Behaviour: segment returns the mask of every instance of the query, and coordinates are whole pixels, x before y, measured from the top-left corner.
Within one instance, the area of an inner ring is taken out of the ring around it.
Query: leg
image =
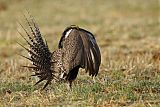
[[[68,86],[67,88],[70,90],[72,89],[72,83],[76,78],[78,74],[79,66],[76,67],[69,72],[66,78],[66,79]]]
[[[72,88],[72,81],[67,81],[67,90],[70,90],[71,92]]]
[[[93,76],[92,79],[93,79],[93,83],[96,83],[95,76]]]

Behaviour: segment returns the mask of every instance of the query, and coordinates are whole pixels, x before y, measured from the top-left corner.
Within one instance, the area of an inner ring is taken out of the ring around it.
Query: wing
[[[84,66],[86,71],[89,72],[89,75],[96,76],[98,74],[99,68],[101,61],[101,56],[99,48],[95,39],[92,33],[90,33],[90,32],[83,29],[80,29],[80,33],[79,31],[82,40],[83,42],[84,50],[84,54],[83,52],[84,56]]]
[[[64,66],[66,69],[66,71],[70,71],[75,67],[79,66],[83,68],[85,68],[86,72],[89,72],[89,75],[94,76],[96,76],[98,74],[99,68],[101,61],[101,56],[99,48],[93,35],[93,34],[88,31],[81,28],[70,26],[72,27],[69,27],[64,31],[60,40],[59,45],[58,47],[64,49],[64,54],[65,52],[64,59]]]
[[[52,62],[51,57],[52,59],[52,54],[49,49],[46,41],[45,43],[40,32],[39,28],[32,17],[31,21],[30,21],[25,17],[30,29],[31,34],[29,34],[27,30],[20,24],[23,29],[25,32],[28,38],[28,39],[23,36],[19,31],[19,33],[24,39],[29,46],[29,48],[27,48],[20,44],[24,49],[28,51],[30,57],[28,57],[21,55],[22,57],[26,58],[32,62],[32,66],[22,66],[25,67],[29,68],[35,71],[35,75],[32,76],[38,76],[40,79],[35,85],[39,83],[44,80],[47,80],[46,84],[44,85],[43,89],[50,83],[53,78],[55,78],[54,74],[53,76],[53,71],[51,69],[51,64],[55,62]]]

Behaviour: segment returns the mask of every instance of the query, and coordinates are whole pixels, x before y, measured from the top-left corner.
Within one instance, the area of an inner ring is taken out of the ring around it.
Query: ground
[[[160,19],[159,14],[160,13],[159,0],[83,0],[33,0],[0,0],[0,84],[0,106],[76,106],[134,106],[141,107],[160,106],[160,36],[159,30],[160,28],[159,23]],[[19,56],[18,54],[28,55],[26,51],[16,43],[20,42],[25,45],[25,43],[17,32],[17,30],[24,33],[20,26],[16,23],[19,21],[27,27],[24,19],[23,14],[27,14],[28,10],[35,18],[40,28],[41,32],[48,42],[50,50],[56,50],[61,34],[66,27],[73,24],[77,25],[88,30],[94,34],[101,51],[102,57],[102,62],[100,68],[99,73],[95,79],[95,84],[92,78],[82,70],[80,70],[79,74],[74,83],[72,91],[68,91],[65,84],[55,84],[53,83],[48,86],[46,90],[42,91],[40,90],[44,84],[44,83],[34,86],[37,78],[29,76],[34,74],[28,70],[21,67],[23,65],[30,65],[29,61]]]

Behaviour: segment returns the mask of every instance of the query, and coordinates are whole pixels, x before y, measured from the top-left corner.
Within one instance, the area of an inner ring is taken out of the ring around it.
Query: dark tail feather
[[[46,88],[51,81],[53,79],[48,79],[46,83],[42,89],[43,90]]]
[[[44,85],[43,89],[47,87],[47,85],[51,82],[53,78],[56,79],[55,75],[54,75],[51,67],[54,62],[52,62],[52,54],[49,49],[47,44],[46,40],[43,40],[43,39],[38,26],[33,17],[33,16],[30,15],[30,19],[29,21],[25,15],[24,16],[26,21],[28,25],[30,30],[30,35],[28,32],[20,22],[19,24],[22,28],[27,36],[27,38],[25,38],[18,30],[18,32],[21,36],[26,42],[29,46],[29,48],[27,48],[21,44],[19,42],[18,44],[24,48],[30,55],[30,57],[25,57],[27,56],[19,55],[31,61],[33,66],[22,66],[33,70],[34,70],[35,74],[32,76],[38,76],[40,79],[35,85],[43,81],[43,80],[47,80],[46,84]]]
[[[39,81],[34,84],[36,85],[38,84],[47,78],[47,74],[46,76],[42,77]]]

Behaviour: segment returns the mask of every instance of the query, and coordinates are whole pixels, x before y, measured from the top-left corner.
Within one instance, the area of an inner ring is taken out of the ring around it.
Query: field
[[[104,106],[108,107],[110,106],[117,107],[121,106],[148,107],[156,107],[160,106],[160,22],[160,5],[159,0],[76,0],[33,0],[0,0],[0,106],[9,107],[16,107],[31,106],[35,107],[39,106],[43,107],[44,106],[80,106],[84,107],[91,106],[97,106],[99,107]],[[92,78],[81,69],[77,78],[74,83],[72,91],[67,90],[65,83],[59,84],[54,83],[48,86],[46,90],[42,91],[40,90],[45,83],[42,83],[35,86],[34,85],[38,79],[29,75],[34,74],[27,69],[20,67],[23,65],[30,65],[29,61],[16,54],[28,55],[26,51],[16,43],[20,42],[25,45],[25,42],[18,33],[17,29],[24,34],[23,30],[17,23],[19,20],[27,29],[27,26],[23,14],[27,14],[26,10],[28,10],[35,18],[39,26],[42,33],[48,42],[50,50],[55,50],[62,33],[65,28],[70,25],[75,24],[92,32],[95,36],[100,48],[102,56],[102,61],[98,76],[95,79],[95,84]]]

